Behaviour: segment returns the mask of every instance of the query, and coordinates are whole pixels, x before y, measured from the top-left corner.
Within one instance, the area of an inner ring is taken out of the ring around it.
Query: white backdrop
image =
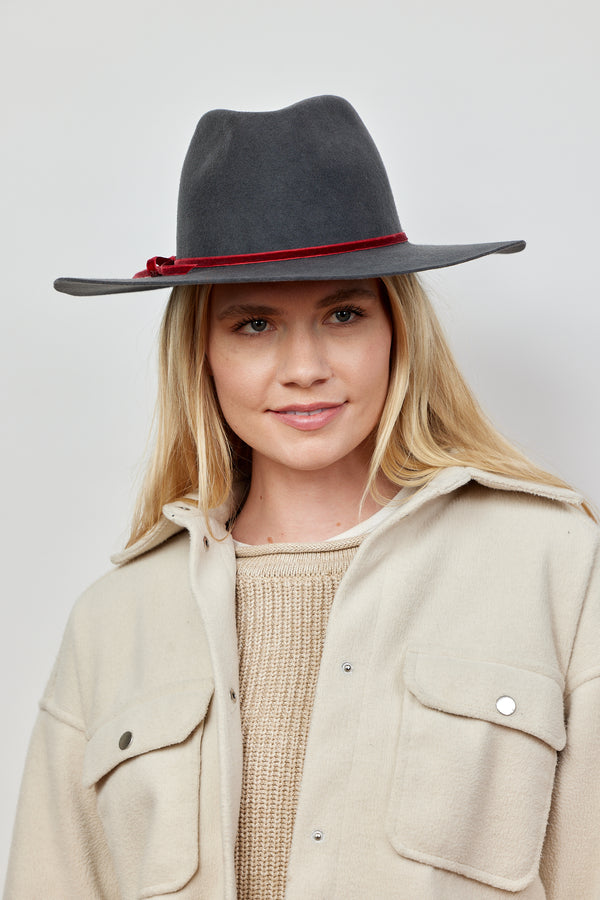
[[[415,243],[452,243],[525,238],[529,248],[519,255],[482,259],[428,277],[457,357],[481,401],[501,430],[539,461],[600,502],[598,397],[600,317],[597,282],[600,129],[598,119],[598,7],[589,0],[506,0],[500,5],[471,0],[388,0],[304,0],[302,4],[124,0],[84,5],[75,0],[4,0],[2,62],[2,274],[4,285],[1,309],[3,527],[1,662],[3,693],[0,824],[0,877],[4,870],[21,771],[36,707],[71,605],[85,586],[109,567],[108,555],[124,541],[153,406],[155,334],[168,293],[163,291],[81,300],[54,293],[51,280],[59,275],[127,277],[144,266],[147,257],[174,253],[177,185],[182,161],[198,117],[210,108],[273,109],[318,93],[338,93],[352,101],[374,136],[388,168],[404,229]]]

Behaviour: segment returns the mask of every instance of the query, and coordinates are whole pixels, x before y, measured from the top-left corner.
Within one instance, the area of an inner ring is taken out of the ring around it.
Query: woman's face
[[[387,393],[392,330],[377,279],[216,285],[211,292],[210,326],[207,355],[222,412],[231,429],[253,449],[253,466],[279,465],[296,470],[313,471],[350,462],[367,464],[372,450],[367,439],[378,424]]]

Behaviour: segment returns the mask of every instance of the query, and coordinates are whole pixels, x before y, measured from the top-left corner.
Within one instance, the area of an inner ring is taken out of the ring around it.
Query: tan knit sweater
[[[301,780],[308,731],[328,618],[336,590],[361,540],[357,538],[309,545],[236,546],[237,576],[236,599],[238,640],[240,664],[240,704],[244,753],[242,795],[236,854],[236,865],[239,900],[282,900],[285,891],[286,871]]]

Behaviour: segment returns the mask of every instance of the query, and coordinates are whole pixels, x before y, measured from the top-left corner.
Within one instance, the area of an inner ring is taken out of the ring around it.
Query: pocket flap
[[[413,650],[406,653],[405,682],[408,689],[424,706],[452,714],[485,720],[530,734],[542,740],[556,750],[562,750],[566,742],[562,690],[557,681],[543,674],[505,664],[440,655],[433,653]]]
[[[171,686],[165,691],[119,710],[116,715],[104,721],[92,734],[86,748],[82,779],[84,786],[90,787],[123,761],[144,753],[183,742],[205,717],[215,687],[211,678]]]

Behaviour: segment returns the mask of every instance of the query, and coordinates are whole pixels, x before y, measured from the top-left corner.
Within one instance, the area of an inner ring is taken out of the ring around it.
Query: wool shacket
[[[581,497],[568,490],[454,466],[439,473],[362,541],[336,592],[329,617],[312,711],[286,877],[286,900],[415,900],[508,900],[577,900],[600,897],[600,580],[598,527],[580,511]],[[90,587],[75,605],[41,705],[26,764],[6,884],[5,898],[132,900],[143,896],[237,900],[234,855],[243,769],[235,605],[236,564],[233,540],[223,532],[232,504],[210,517],[212,540],[205,518],[186,500],[167,505],[156,531],[114,559],[120,566]],[[514,715],[502,712],[496,703],[501,696],[515,699]],[[324,840],[310,840],[317,829]]]
[[[361,535],[341,540],[308,545],[237,545],[236,611],[240,668],[240,703],[243,743],[243,770],[242,795],[236,853],[236,866],[239,900],[282,900],[285,892],[286,872],[301,781],[308,732],[328,618],[337,588],[362,539]]]

